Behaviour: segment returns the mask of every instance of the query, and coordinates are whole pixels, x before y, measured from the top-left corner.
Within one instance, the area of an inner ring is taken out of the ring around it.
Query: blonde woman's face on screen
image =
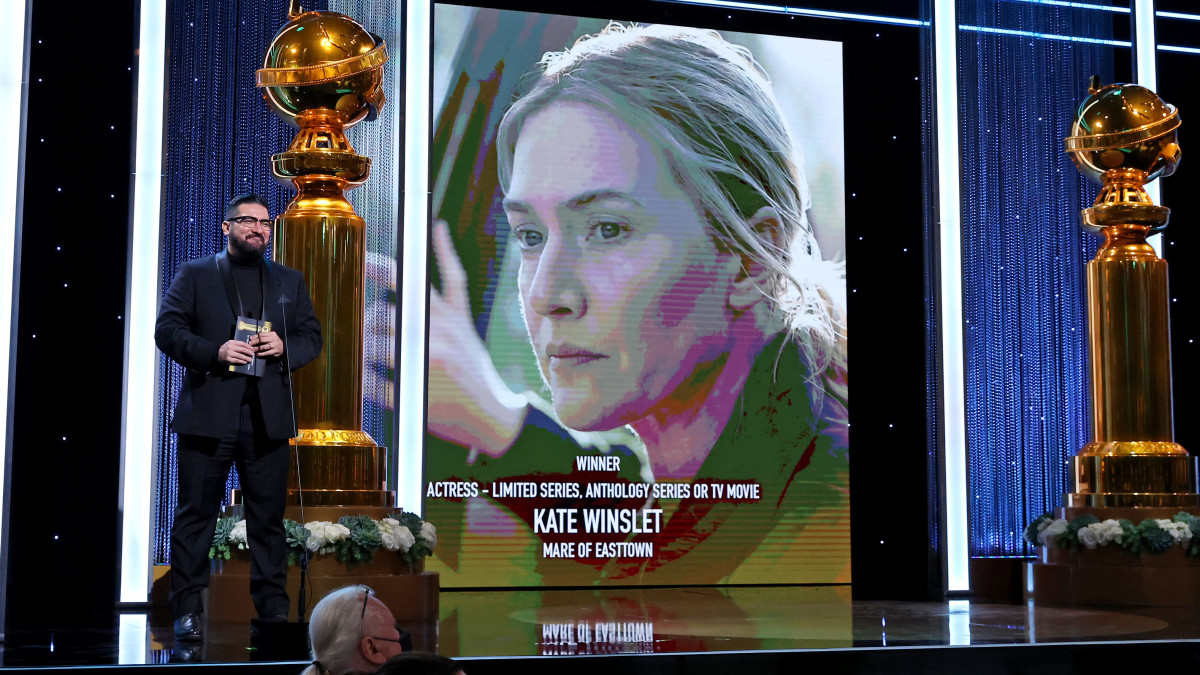
[[[696,206],[673,178],[661,147],[615,115],[585,103],[557,102],[527,118],[519,133],[505,207],[512,233],[521,248],[519,286],[525,323],[544,378],[550,387],[555,411],[565,425],[584,431],[616,428],[652,414],[670,417],[697,407],[706,382],[716,374],[731,343],[729,291],[740,268],[738,256],[719,253]]]

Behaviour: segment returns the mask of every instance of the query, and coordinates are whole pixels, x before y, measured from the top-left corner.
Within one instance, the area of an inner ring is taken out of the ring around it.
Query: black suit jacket
[[[220,438],[238,432],[239,410],[248,377],[229,372],[227,364],[218,363],[219,347],[233,337],[237,300],[227,250],[218,254],[182,264],[163,298],[155,329],[155,343],[162,352],[187,369],[171,426],[177,433]],[[269,358],[264,376],[257,382],[266,436],[276,439],[292,438],[297,432],[293,413],[288,364],[293,371],[319,356],[322,345],[321,327],[315,313],[302,273],[263,259],[266,266],[263,291],[265,318],[285,343],[284,356]]]

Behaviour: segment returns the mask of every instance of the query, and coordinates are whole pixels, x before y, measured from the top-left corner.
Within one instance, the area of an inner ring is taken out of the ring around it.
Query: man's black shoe
[[[200,617],[194,613],[190,613],[178,618],[174,620],[174,633],[177,640],[186,641],[198,641],[203,639],[203,631]]]

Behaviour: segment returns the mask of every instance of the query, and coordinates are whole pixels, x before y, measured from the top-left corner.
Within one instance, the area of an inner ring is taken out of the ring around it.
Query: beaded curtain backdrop
[[[963,281],[969,482],[970,554],[974,556],[1028,555],[1022,532],[1031,519],[1057,505],[1068,488],[1068,461],[1087,441],[1089,420],[1087,388],[1085,263],[1096,250],[1096,241],[1079,228],[1079,210],[1093,201],[1097,187],[1079,178],[1063,148],[1076,105],[1086,96],[1087,77],[1097,73],[1105,83],[1113,81],[1113,61],[1128,54],[1112,45],[1114,12],[990,0],[958,3],[959,25],[988,28],[959,31],[959,91],[963,161]]]

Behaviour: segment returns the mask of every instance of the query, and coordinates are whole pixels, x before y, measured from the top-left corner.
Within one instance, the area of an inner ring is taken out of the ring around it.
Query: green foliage
[[[292,566],[297,565],[307,552],[306,543],[311,533],[304,525],[293,520],[285,518],[284,520],[285,538],[287,546],[287,565]]]
[[[213,559],[218,559],[229,560],[231,556],[230,542],[229,537],[235,524],[240,519],[232,517],[223,517],[217,519],[214,533],[209,553],[209,557]]]
[[[1139,555],[1143,550],[1144,546],[1139,528],[1128,519],[1120,519],[1118,522],[1122,529],[1122,537],[1121,548],[1128,553],[1135,555]]]
[[[1162,554],[1168,550],[1174,545],[1175,541],[1169,532],[1165,530],[1157,523],[1155,519],[1145,519],[1138,526],[1138,530],[1143,540],[1143,549],[1153,554]]]
[[[1186,554],[1193,557],[1200,556],[1200,519],[1186,512],[1182,511],[1173,516],[1173,521],[1186,524],[1193,535],[1191,539],[1186,541],[1185,548]]]
[[[375,522],[367,516],[363,515],[351,516],[347,515],[339,518],[338,523],[350,529],[350,536],[335,543],[335,551],[337,560],[346,564],[348,569],[371,562],[375,551],[382,546],[381,534]]]
[[[421,529],[424,522],[419,516],[414,513],[403,511],[390,513],[388,517],[396,520],[410,531],[416,540],[407,552],[398,552],[409,564],[414,564],[432,554],[432,548],[421,535]]]
[[[1043,523],[1048,524],[1053,518],[1052,514],[1047,512],[1037,518],[1026,527],[1024,533],[1025,540],[1031,545],[1035,546],[1039,545],[1037,537],[1043,527]]]

